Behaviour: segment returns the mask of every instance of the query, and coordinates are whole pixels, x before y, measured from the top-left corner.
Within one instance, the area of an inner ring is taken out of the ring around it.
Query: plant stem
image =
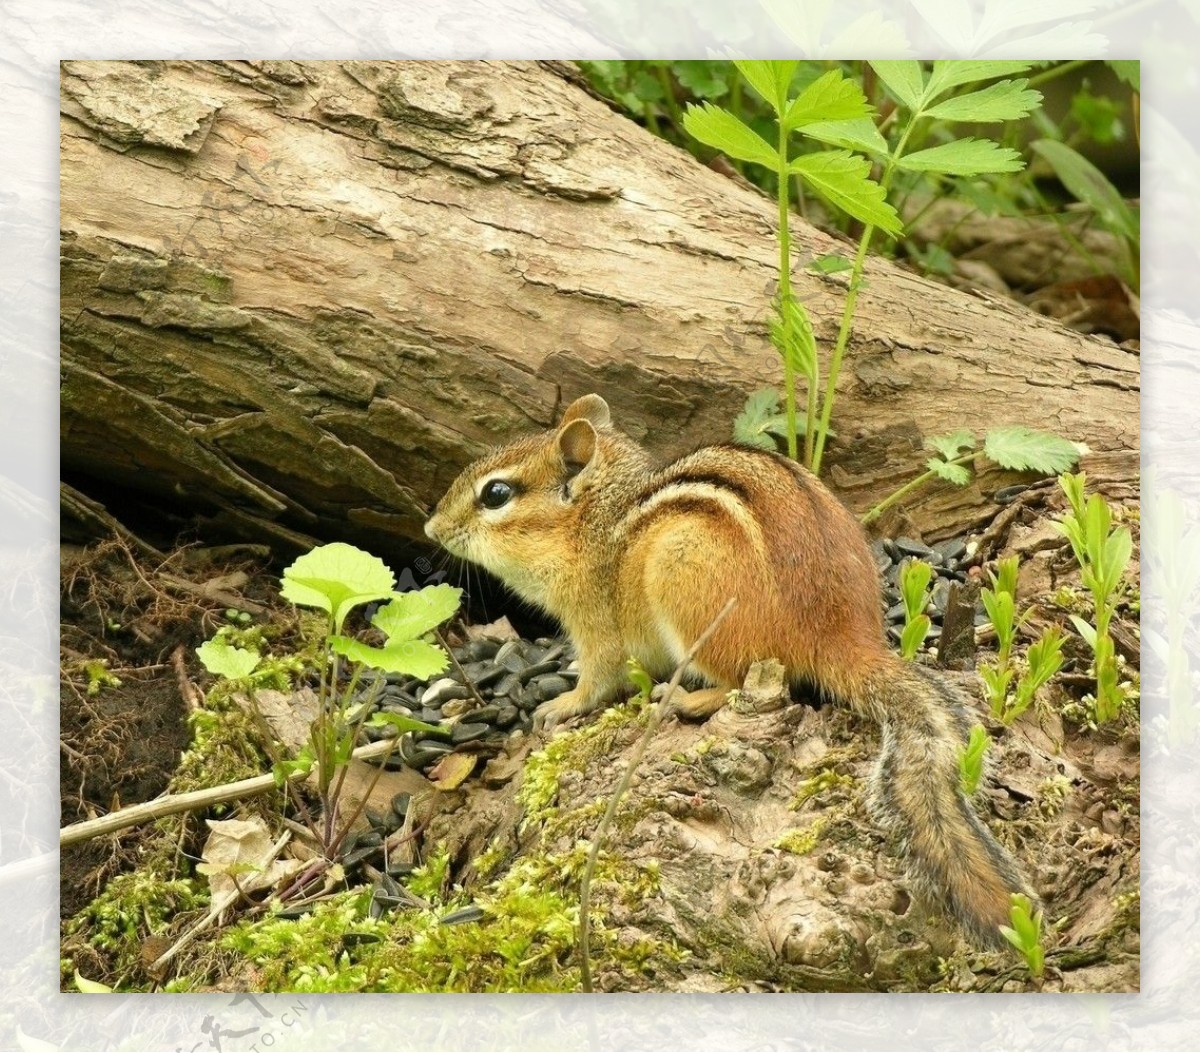
[[[664,100],[672,122],[678,131],[683,131],[682,113],[676,95],[670,72],[667,63],[663,62],[658,64],[657,69],[658,78],[664,93]]]
[[[779,241],[779,289],[780,317],[786,334],[789,323],[791,297],[790,267],[789,192],[790,182],[786,171],[787,161],[787,131],[781,118],[778,123],[778,145],[780,168],[778,175]],[[787,350],[786,338],[781,353],[783,359],[788,451],[789,457],[794,460],[798,459],[795,393],[795,369]],[[811,425],[805,434],[805,463],[812,462]],[[811,422],[815,395],[815,385],[810,385],[809,397]]]
[[[819,475],[824,448],[829,429],[837,381],[849,338],[859,290],[861,286],[866,255],[875,229],[874,225],[867,225],[861,237],[851,273],[846,299],[836,344],[831,358],[819,424],[816,428],[815,446],[809,466],[814,475]],[[917,112],[912,114],[885,166],[880,182],[886,197],[897,161],[902,154],[921,113]],[[811,415],[807,431],[810,435],[814,430]]]
[[[894,492],[863,515],[861,522],[865,525],[875,520],[884,511],[916,488],[938,474],[930,468]],[[973,461],[982,455],[983,451],[979,450],[954,459],[946,463],[964,465]]]
[[[1034,88],[1090,64],[1096,60],[1089,59],[1087,60],[1075,60],[1064,62],[1034,75],[1028,79],[1028,88]]]

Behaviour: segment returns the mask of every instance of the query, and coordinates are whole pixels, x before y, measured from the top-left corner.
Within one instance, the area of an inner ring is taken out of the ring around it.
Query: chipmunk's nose
[[[427,537],[436,542],[441,542],[437,532],[437,523],[438,517],[436,508],[434,512],[426,522],[424,526],[424,531]]]

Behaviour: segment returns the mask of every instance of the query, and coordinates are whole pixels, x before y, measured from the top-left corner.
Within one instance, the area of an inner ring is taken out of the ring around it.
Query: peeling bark
[[[420,538],[425,512],[457,472],[486,446],[551,422],[558,406],[591,389],[605,394],[620,425],[665,459],[702,442],[724,439],[748,391],[779,380],[778,362],[765,334],[775,253],[771,204],[618,116],[550,64],[471,62],[67,62],[62,69],[62,462],[73,481],[104,479],[215,515],[235,532],[303,545],[304,536],[344,537],[377,547]],[[1138,353],[1068,331],[1011,302],[945,289],[881,261],[871,262],[839,391],[827,478],[854,509],[865,509],[920,470],[922,437],[962,426],[1025,423],[1055,430],[1118,462],[1121,483],[1137,477]],[[993,471],[965,490],[942,490],[909,507],[909,528],[939,536],[986,520],[995,509],[985,497],[1007,479]],[[816,276],[798,267],[793,279],[827,351],[836,335],[846,278]],[[798,259],[846,250],[844,244],[795,220]]]

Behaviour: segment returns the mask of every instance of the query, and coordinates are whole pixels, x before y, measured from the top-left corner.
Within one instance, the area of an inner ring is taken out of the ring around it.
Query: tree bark
[[[772,204],[614,113],[555,63],[349,62],[67,62],[62,69],[62,464],[72,482],[101,479],[209,513],[237,533],[303,544],[305,535],[383,545],[419,538],[426,512],[458,471],[487,446],[552,422],[559,407],[588,390],[604,394],[619,425],[664,459],[705,441],[724,440],[748,392],[780,380],[766,325],[775,265]],[[1096,451],[1101,475],[1120,487],[1137,477],[1138,352],[1074,333],[1011,302],[953,291],[876,259],[869,264],[836,405],[827,479],[852,507],[862,511],[921,470],[923,436],[1011,422],[1049,428]],[[833,346],[846,278],[810,274],[802,261],[848,247],[796,219],[795,288],[810,308],[823,352]],[[996,510],[985,496],[1010,479],[992,470],[966,489],[922,493],[909,503],[909,528],[940,536],[980,523]]]

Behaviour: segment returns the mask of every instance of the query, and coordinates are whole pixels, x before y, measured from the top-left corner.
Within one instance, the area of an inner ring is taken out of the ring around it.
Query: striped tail
[[[959,756],[967,737],[967,717],[950,684],[898,658],[870,675],[857,695],[855,707],[881,723],[883,745],[872,788],[871,805],[876,822],[897,837],[921,892],[933,902],[941,902],[977,941],[994,946],[1003,942],[998,926],[1010,924],[1010,894],[1030,891],[1016,863],[987,829],[960,788]]]

